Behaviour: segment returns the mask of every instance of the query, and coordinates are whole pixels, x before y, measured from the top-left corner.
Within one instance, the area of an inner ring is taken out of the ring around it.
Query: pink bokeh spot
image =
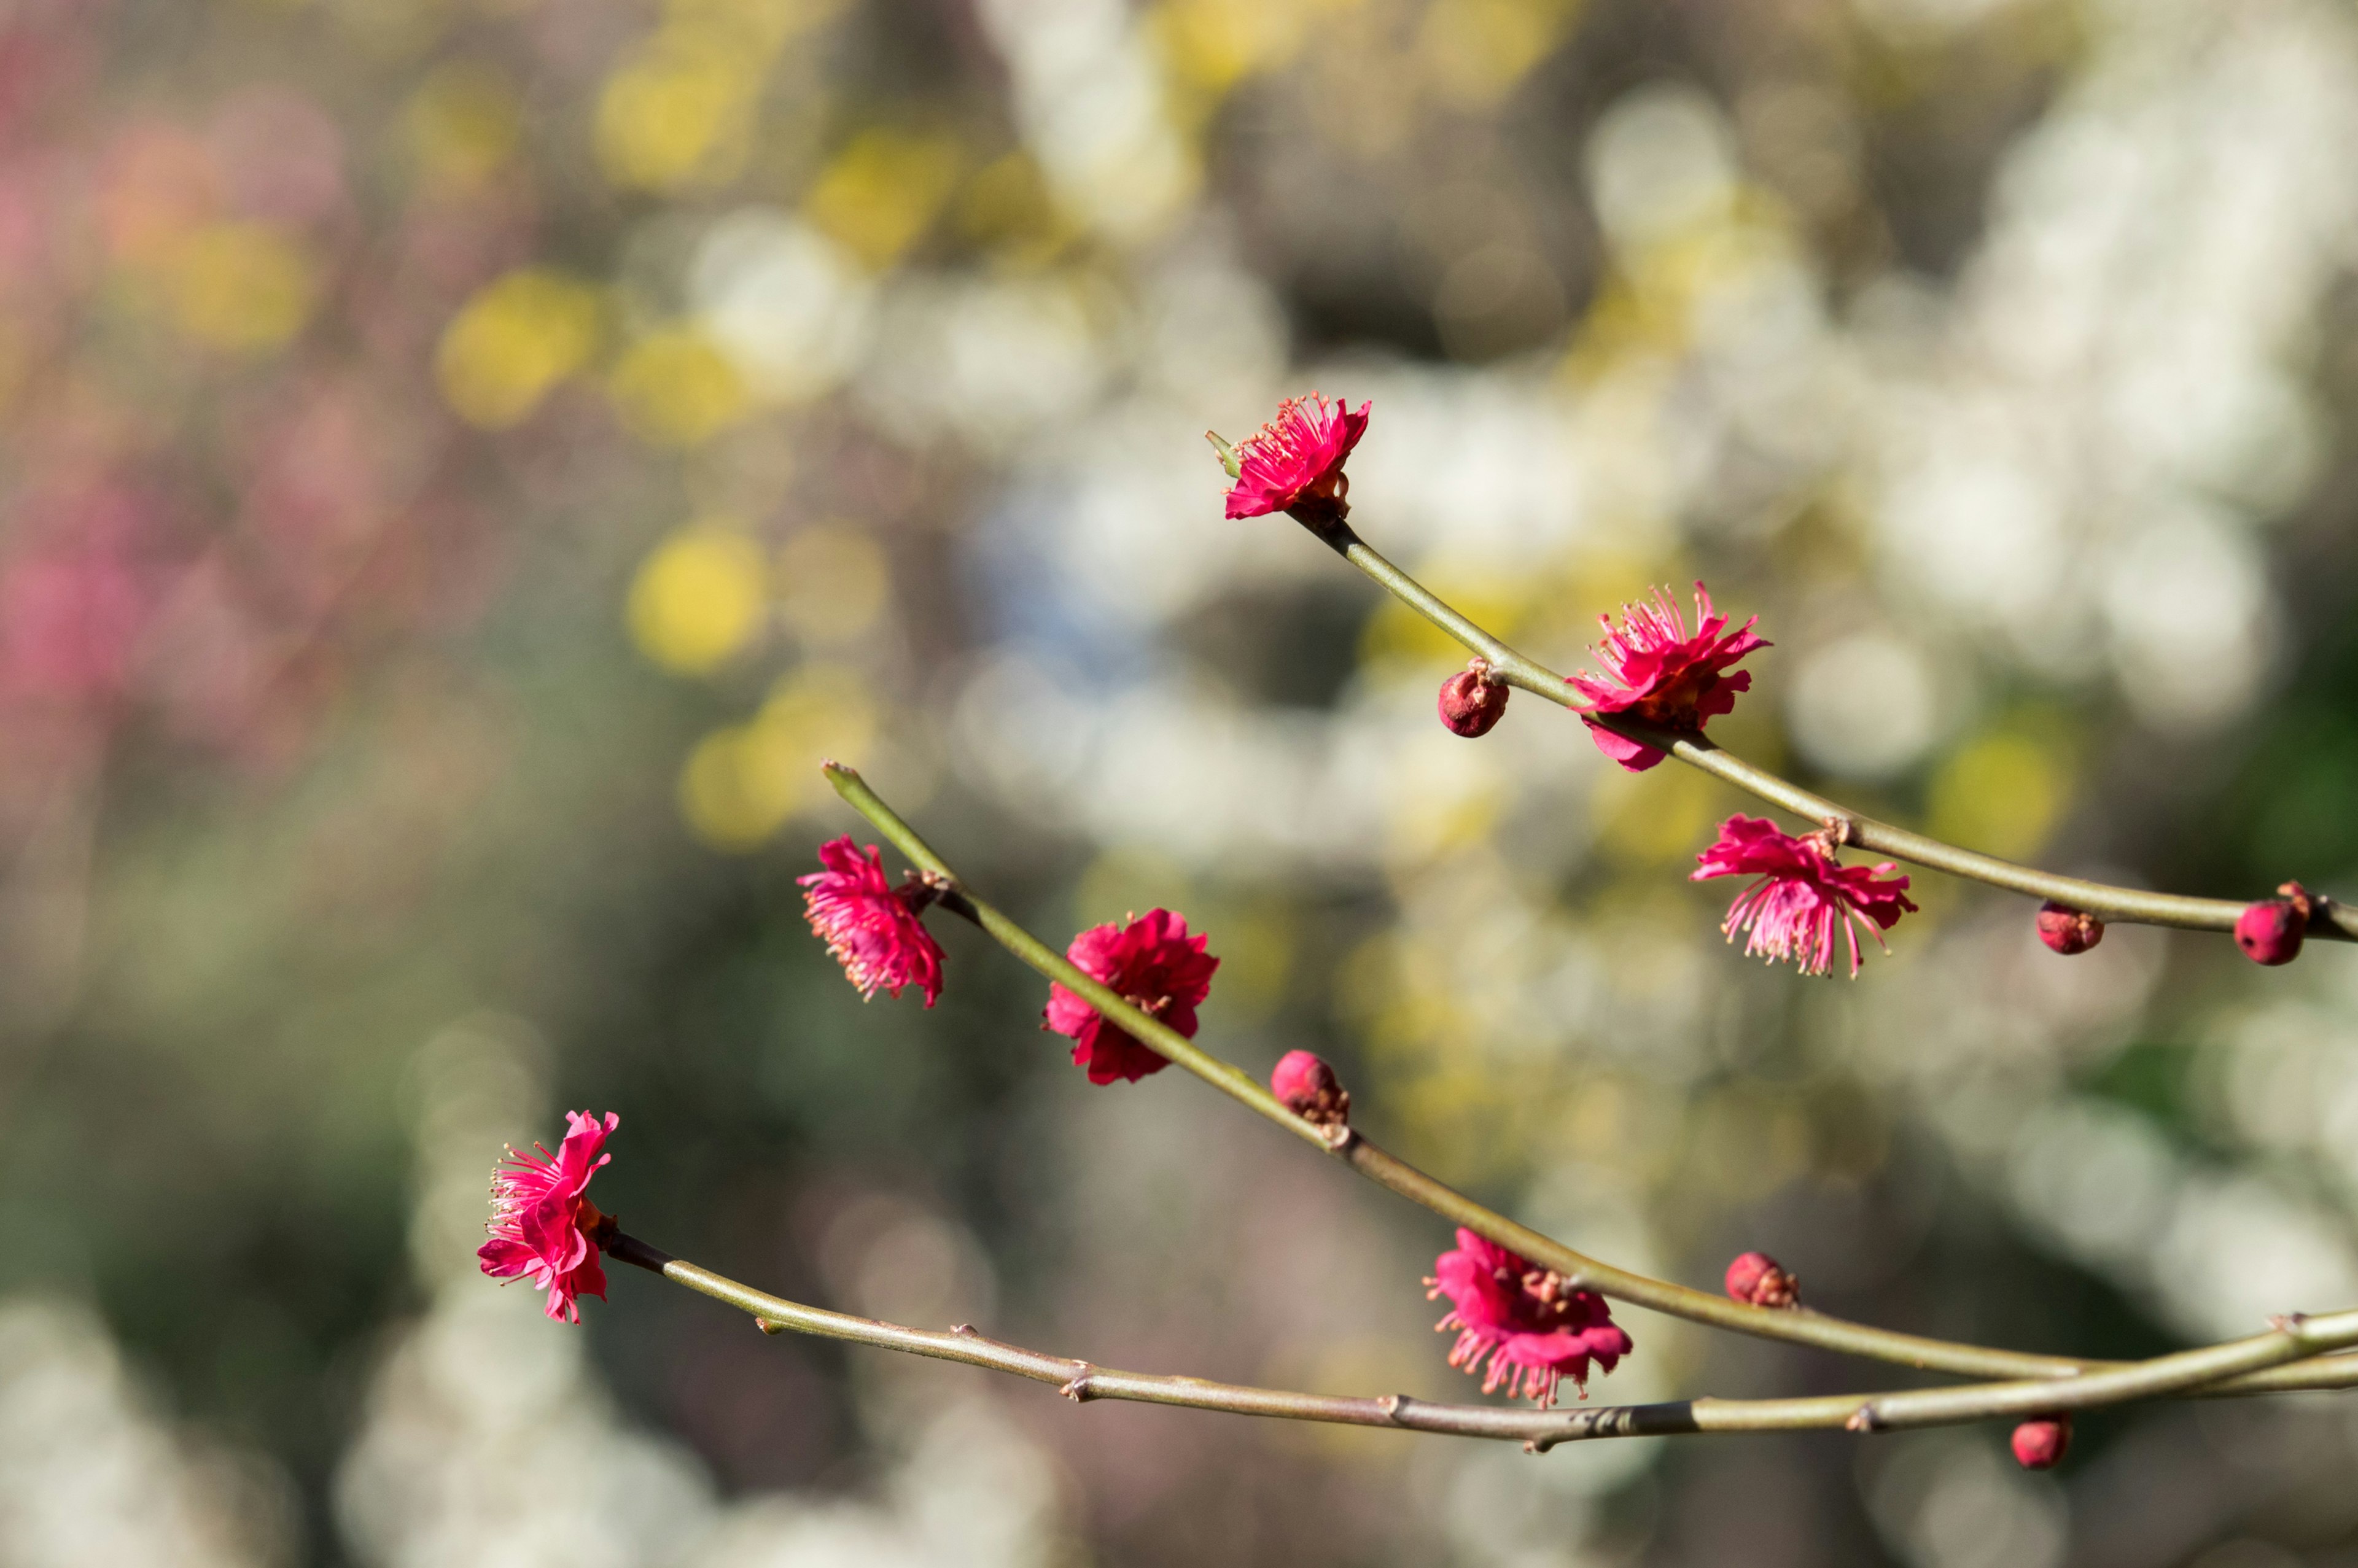
[[[1726,671],[1752,651],[1771,645],[1754,633],[1757,615],[1733,633],[1727,630],[1728,617],[1716,611],[1703,582],[1694,583],[1697,630],[1689,635],[1682,612],[1666,589],[1658,589],[1650,601],[1623,606],[1622,623],[1617,630],[1610,617],[1599,617],[1607,635],[1593,650],[1610,674],[1609,681],[1585,672],[1566,678],[1585,700],[1581,709],[1598,749],[1628,771],[1644,771],[1663,761],[1663,751],[1609,730],[1586,719],[1589,714],[1622,714],[1669,730],[1701,734],[1708,719],[1730,712],[1736,695],[1750,687],[1750,673]]]
[[[493,1175],[490,1238],[478,1250],[482,1272],[499,1279],[526,1278],[547,1293],[544,1312],[552,1321],[579,1323],[579,1296],[605,1297],[605,1279],[599,1255],[602,1234],[611,1224],[584,1195],[593,1174],[611,1160],[603,1146],[620,1121],[616,1113],[568,1112],[568,1130],[556,1155],[536,1143],[528,1152],[510,1148]]]
[[[917,986],[928,1009],[936,1002],[943,984],[943,951],[918,918],[914,888],[894,889],[882,871],[880,848],[871,845],[864,854],[847,835],[820,846],[818,852],[824,870],[797,879],[805,888],[807,920],[866,1000],[882,989],[896,999],[908,985]]]
[[[1561,1379],[1570,1378],[1585,1398],[1592,1362],[1607,1374],[1634,1348],[1629,1336],[1612,1321],[1608,1303],[1594,1292],[1568,1287],[1555,1272],[1540,1270],[1519,1255],[1461,1227],[1456,1233],[1457,1248],[1437,1258],[1434,1275],[1427,1280],[1429,1300],[1447,1296],[1453,1308],[1436,1326],[1437,1331],[1458,1330],[1448,1363],[1470,1373],[1482,1372],[1485,1394],[1504,1388],[1510,1397],[1529,1396],[1543,1408],[1553,1404]]]
[[[1236,447],[1240,470],[1226,499],[1226,515],[1232,521],[1284,511],[1307,524],[1338,522],[1347,513],[1347,479],[1343,465],[1367,428],[1371,404],[1364,401],[1357,412],[1314,391],[1307,399],[1283,399],[1277,418]]]
[[[1180,1034],[1192,1040],[1198,1027],[1196,1010],[1205,999],[1219,960],[1206,953],[1207,935],[1189,934],[1184,917],[1159,907],[1124,925],[1106,924],[1086,930],[1074,938],[1066,956],[1077,968]],[[1073,1062],[1086,1067],[1091,1084],[1136,1081],[1167,1067],[1168,1060],[1101,1016],[1090,1003],[1061,984],[1053,982],[1044,1015],[1045,1027],[1074,1040]]]
[[[1881,933],[1918,908],[1905,895],[1909,878],[1891,875],[1896,866],[1887,860],[1874,867],[1839,865],[1823,834],[1798,838],[1782,833],[1769,820],[1736,815],[1722,824],[1717,840],[1699,856],[1693,881],[1738,874],[1759,877],[1731,903],[1722,928],[1731,941],[1739,931],[1749,932],[1746,953],[1774,962],[1790,958],[1804,974],[1822,975],[1831,971],[1838,928],[1847,943],[1850,972],[1855,979],[1863,960],[1858,933],[1863,928],[1882,946]]]

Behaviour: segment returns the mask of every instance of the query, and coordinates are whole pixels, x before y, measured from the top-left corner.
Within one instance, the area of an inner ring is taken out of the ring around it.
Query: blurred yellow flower
[[[481,183],[513,155],[519,136],[519,110],[513,83],[496,66],[480,59],[458,59],[438,67],[426,78],[405,108],[403,130],[421,181],[431,186],[465,188]]]
[[[506,428],[525,419],[557,384],[581,368],[595,350],[600,329],[600,303],[594,288],[554,272],[527,267],[508,273],[478,291],[447,327],[438,349],[437,376],[445,399],[462,418],[485,428]]]
[[[806,216],[872,268],[880,270],[894,263],[928,228],[957,179],[961,156],[956,140],[877,128],[852,139],[822,172],[806,200]]]
[[[1928,831],[1936,838],[2008,859],[2028,859],[2043,848],[2057,824],[2070,792],[2070,764],[2059,748],[2016,730],[2003,730],[1976,738],[1949,757],[1935,773],[1928,791]]]
[[[219,222],[196,230],[172,249],[167,286],[175,322],[187,336],[204,346],[236,352],[258,352],[280,347],[304,325],[316,300],[317,284],[313,266],[293,238],[265,224]]]
[[[782,677],[760,712],[751,722],[720,730],[706,737],[693,751],[680,776],[680,803],[686,823],[699,839],[718,849],[741,853],[760,846],[800,806],[831,795],[817,770],[821,760],[859,756],[873,738],[877,716],[862,678],[853,670],[832,665],[808,665]]]
[[[763,555],[757,543],[725,524],[707,521],[678,529],[659,543],[642,563],[627,596],[627,622],[635,644],[648,659],[674,673],[700,676],[719,667],[745,648],[760,630],[766,589]]]
[[[618,188],[670,191],[696,185],[718,185],[734,177],[743,165],[767,58],[737,47],[723,31],[673,28],[661,32],[626,58],[606,81],[595,116],[595,148],[599,165],[608,180]]]
[[[1440,95],[1462,107],[1479,108],[1496,104],[1554,49],[1578,18],[1580,0],[1433,0],[1419,32],[1419,52]]]
[[[884,608],[890,587],[890,572],[883,553],[872,538],[848,524],[806,528],[783,546],[776,564],[780,617],[797,633],[815,643],[843,642],[866,633]]]
[[[703,444],[741,418],[748,408],[748,391],[732,361],[704,334],[692,329],[670,327],[646,335],[626,351],[609,376],[608,392],[618,416],[629,432],[653,446],[685,449]]]

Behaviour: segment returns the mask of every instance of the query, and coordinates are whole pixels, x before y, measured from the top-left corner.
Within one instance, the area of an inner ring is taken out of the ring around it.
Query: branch
[[[1804,1310],[1763,1307],[1622,1270],[1507,1218],[1351,1131],[1341,1140],[1283,1107],[1257,1079],[1132,1006],[971,892],[927,843],[849,767],[828,762],[823,769],[837,792],[920,870],[940,880],[953,893],[941,905],[968,918],[1036,971],[1079,995],[1125,1032],[1225,1094],[1395,1193],[1564,1277],[1574,1286],[1711,1326],[1922,1368],[1979,1378],[2049,1379],[2111,1375],[2125,1365],[1990,1348],[1881,1329]],[[2213,1378],[2251,1369],[2238,1364],[2212,1373]]]
[[[609,1255],[749,1313],[764,1333],[797,1332],[1002,1371],[1055,1386],[1076,1403],[1109,1399],[1276,1418],[1519,1442],[1538,1453],[1560,1444],[1607,1437],[1832,1429],[1866,1433],[2060,1412],[2176,1394],[2218,1376],[2222,1368],[2259,1368],[2335,1346],[2358,1343],[2358,1311],[2287,1322],[2266,1335],[2065,1381],[2007,1382],[1932,1390],[1743,1400],[1708,1399],[1553,1411],[1421,1400],[1405,1396],[1326,1396],[1111,1368],[994,1341],[965,1325],[946,1332],[928,1331],[816,1308],[767,1294],[617,1233],[604,1243]]]
[[[1777,806],[1822,825],[1846,823],[1848,844],[2091,914],[2105,921],[2231,932],[2247,905],[2224,900],[2172,895],[2105,884],[2025,867],[1865,816],[1733,755],[1701,734],[1670,731],[1616,715],[1583,715],[1588,721],[1643,742]],[[1493,677],[1578,712],[1579,696],[1563,677],[1506,644],[1455,610],[1360,539],[1345,523],[1306,528],[1377,583],[1488,664]],[[2358,908],[2313,894],[2307,935],[2358,942]]]

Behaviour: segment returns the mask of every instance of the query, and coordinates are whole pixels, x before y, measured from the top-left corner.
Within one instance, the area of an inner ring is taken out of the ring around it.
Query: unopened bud
[[[1215,432],[1206,430],[1206,438],[1212,444],[1228,476],[1233,481],[1240,477],[1241,460],[1235,446]]]
[[[2256,902],[2246,908],[2237,921],[2234,933],[2237,945],[2253,962],[2270,967],[2289,963],[2300,953],[2312,904],[2310,897],[2298,881],[2289,881],[2279,887],[2279,898]]]
[[[2022,1422],[2015,1429],[2011,1438],[2012,1452],[2019,1464],[2027,1469],[2042,1470],[2052,1468],[2061,1461],[2069,1448],[2071,1433],[2071,1419],[2068,1413]]]
[[[1271,1081],[1271,1092],[1287,1108],[1306,1120],[1322,1127],[1337,1128],[1348,1126],[1349,1098],[1328,1062],[1309,1051],[1294,1050],[1282,1057],[1273,1069]]]
[[[2104,937],[2104,925],[2093,914],[2072,909],[2051,900],[2043,903],[2036,918],[2039,939],[2055,953],[2073,957],[2097,946]]]
[[[1760,1251],[1748,1251],[1736,1258],[1727,1268],[1725,1282],[1727,1294],[1734,1300],[1765,1307],[1789,1308],[1800,1305],[1798,1279],[1781,1267],[1774,1259]]]
[[[1444,727],[1462,738],[1477,738],[1495,727],[1506,709],[1510,690],[1505,684],[1491,677],[1487,665],[1476,659],[1468,668],[1446,679],[1440,688],[1437,708]]]

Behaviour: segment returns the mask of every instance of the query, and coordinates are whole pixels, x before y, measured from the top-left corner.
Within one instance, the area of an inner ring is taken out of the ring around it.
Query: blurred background
[[[1683,880],[1717,818],[1754,804],[1678,767],[1627,776],[1528,697],[1480,743],[1445,734],[1432,702],[1460,656],[1282,518],[1224,523],[1206,425],[1239,438],[1310,386],[1375,402],[1351,492],[1366,536],[1543,660],[1577,668],[1600,610],[1696,574],[1776,643],[1719,738],[1858,806],[1999,854],[2192,892],[2254,897],[2287,877],[2358,895],[2358,19],[2317,0],[0,0],[0,1563],[250,1565],[1690,1564],[2358,1564],[2358,1407],[2346,1397],[2158,1406],[2088,1421],[2061,1471],[2014,1469],[2000,1430],[1494,1448],[1097,1404],[974,1371],[757,1334],[735,1313],[627,1271],[575,1330],[474,1272],[491,1164],[585,1105],[622,1117],[597,1200],[655,1244],[790,1296],[1137,1368],[1335,1390],[1469,1399],[1418,1284],[1447,1231],[1172,1075],[1093,1090],[1036,1023],[1043,987],[955,921],[943,1003],[860,1002],[805,929],[794,879],[851,819],[813,764],[852,761],[978,884],[1050,937],[1158,903],[1184,911],[1223,958],[1202,1038],[1257,1071],[1296,1044],[1338,1062],[1365,1127],[1453,1182],[1617,1261],[1710,1287],[1736,1250],[1768,1249],[1828,1311],[2032,1349],[2136,1356],[2358,1299],[2358,958],[2334,944],[2264,972],[2223,942],[2125,927],[2068,963],[2037,945],[2028,903],[1920,872],[1918,915],[1855,984],[1761,970],[1719,941],[1727,886]],[[1639,1350],[1593,1392],[1610,1400],[1871,1388],[1896,1375],[1624,1312]]]

